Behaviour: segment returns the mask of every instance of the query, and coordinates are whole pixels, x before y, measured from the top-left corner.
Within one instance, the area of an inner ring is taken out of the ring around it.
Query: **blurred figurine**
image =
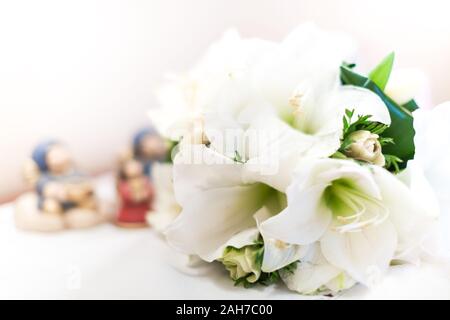
[[[134,158],[142,163],[144,172],[147,177],[151,180],[152,174],[152,165],[156,162],[162,161],[166,158],[167,154],[167,146],[165,142],[156,131],[152,128],[144,128],[137,132],[133,139],[133,152]]]
[[[151,208],[154,195],[154,190],[150,181],[144,173],[144,167],[142,163],[135,159],[128,159],[121,161],[117,186],[120,199],[120,207],[117,218],[117,225],[125,227],[142,227],[147,226],[146,219],[146,214]]]
[[[99,212],[98,203],[95,197],[93,187],[88,179],[74,169],[71,155],[65,146],[55,141],[48,141],[40,144],[35,148],[25,168],[25,175],[36,191],[26,194],[18,199],[16,205],[16,225],[22,229],[41,231],[55,231],[67,228],[83,228],[92,226],[104,221],[106,216]]]
[[[117,225],[125,227],[140,227],[147,226],[146,214],[152,210],[154,198],[155,194],[152,181],[152,168],[155,163],[164,160],[166,156],[167,147],[165,142],[153,128],[146,128],[140,130],[134,135],[131,148],[121,155],[119,167],[117,190],[120,200],[120,208],[117,215]]]
[[[146,216],[147,212],[151,211],[154,198],[154,190],[152,182],[152,167],[155,163],[165,159],[167,150],[166,143],[152,127],[142,129],[135,134],[132,141],[132,147],[120,157],[119,174],[117,187],[121,205],[117,217],[117,222],[118,226],[135,227],[147,226]]]

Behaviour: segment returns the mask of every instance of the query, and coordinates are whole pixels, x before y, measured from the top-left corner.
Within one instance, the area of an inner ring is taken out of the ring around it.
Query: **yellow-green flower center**
[[[364,227],[381,223],[387,218],[388,212],[380,200],[370,195],[363,191],[350,179],[342,178],[334,181],[325,189],[323,198],[327,207],[331,210],[333,217],[333,229],[340,232],[354,232],[359,231]]]

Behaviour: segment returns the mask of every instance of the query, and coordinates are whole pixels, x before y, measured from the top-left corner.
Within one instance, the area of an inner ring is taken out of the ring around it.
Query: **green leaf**
[[[400,170],[406,167],[408,161],[414,158],[415,151],[414,140],[415,132],[413,124],[413,117],[411,111],[406,108],[399,105],[390,98],[371,80],[363,76],[344,66],[341,66],[341,80],[344,85],[352,85],[365,88],[370,90],[379,96],[385,104],[389,111],[391,118],[391,125],[380,136],[391,138],[395,141],[395,144],[390,144],[383,147],[383,153],[395,156],[401,159],[402,161],[399,165]]]
[[[331,154],[330,158],[337,159],[348,159],[346,155],[339,151],[337,151],[332,155]]]
[[[345,109],[345,114],[343,118],[343,131],[341,148],[339,149],[341,152],[345,152],[346,147],[353,142],[349,137],[353,132],[360,130],[364,130],[379,135],[380,135],[389,127],[386,125],[378,122],[370,121],[371,115],[358,115],[357,120],[353,121],[354,110]]]
[[[342,64],[348,68],[352,69],[356,67],[356,64],[355,63],[351,63],[343,62]]]
[[[400,166],[403,161],[399,158],[395,156],[387,154],[384,155],[386,162],[386,166],[385,164],[386,169],[395,173],[399,173],[400,171]]]
[[[415,100],[410,100],[410,101],[402,105],[402,107],[403,107],[410,111],[411,112],[412,112],[418,109],[420,107],[416,104]]]
[[[369,79],[373,81],[381,90],[384,90],[389,79],[392,69],[395,57],[395,54],[396,53],[392,52],[382,60],[369,74]]]
[[[385,146],[389,144],[395,144],[395,140],[394,142],[393,138],[387,137],[381,137],[380,139],[379,137],[379,141],[381,145],[381,146]]]

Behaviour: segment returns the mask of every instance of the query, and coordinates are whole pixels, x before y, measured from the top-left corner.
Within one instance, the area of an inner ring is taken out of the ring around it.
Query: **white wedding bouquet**
[[[173,158],[173,184],[176,201],[183,210],[164,231],[169,243],[180,252],[199,257],[206,262],[217,262],[227,269],[232,280],[245,286],[283,281],[289,289],[305,294],[335,293],[359,283],[370,287],[376,283],[393,264],[417,263],[434,255],[439,214],[439,201],[445,201],[446,185],[436,185],[449,179],[443,143],[450,143],[450,105],[442,105],[432,110],[419,109],[413,98],[415,88],[407,83],[389,80],[395,56],[391,53],[367,75],[357,70],[355,63],[355,46],[351,38],[341,34],[325,32],[310,24],[300,26],[280,43],[253,39],[243,39],[234,31],[227,32],[219,42],[213,44],[201,61],[185,75],[172,78],[159,92],[161,108],[151,110],[150,117],[163,136],[177,142]]]

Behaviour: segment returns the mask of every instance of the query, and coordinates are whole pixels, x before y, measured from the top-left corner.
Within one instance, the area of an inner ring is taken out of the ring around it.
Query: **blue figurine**
[[[23,229],[42,231],[53,231],[68,228],[80,228],[94,225],[105,219],[98,212],[98,206],[93,187],[87,177],[81,174],[74,168],[71,154],[64,145],[54,140],[50,140],[38,144],[32,153],[31,158],[26,167],[26,176],[34,187],[35,192],[23,195],[17,202],[16,221],[17,226]]]
[[[150,180],[152,176],[152,166],[154,162],[162,161],[166,158],[167,150],[166,145],[164,141],[156,131],[153,128],[149,127],[148,128],[144,128],[138,131],[133,138],[133,155],[135,159],[141,162],[144,168],[144,173]]]
[[[95,209],[95,202],[93,190],[89,183],[87,183],[86,178],[74,169],[72,165],[72,160],[68,151],[59,143],[55,141],[47,141],[38,145],[32,153],[32,158],[39,168],[40,175],[36,185],[36,190],[38,197],[38,208],[45,212],[55,212],[62,213],[79,206]]]

